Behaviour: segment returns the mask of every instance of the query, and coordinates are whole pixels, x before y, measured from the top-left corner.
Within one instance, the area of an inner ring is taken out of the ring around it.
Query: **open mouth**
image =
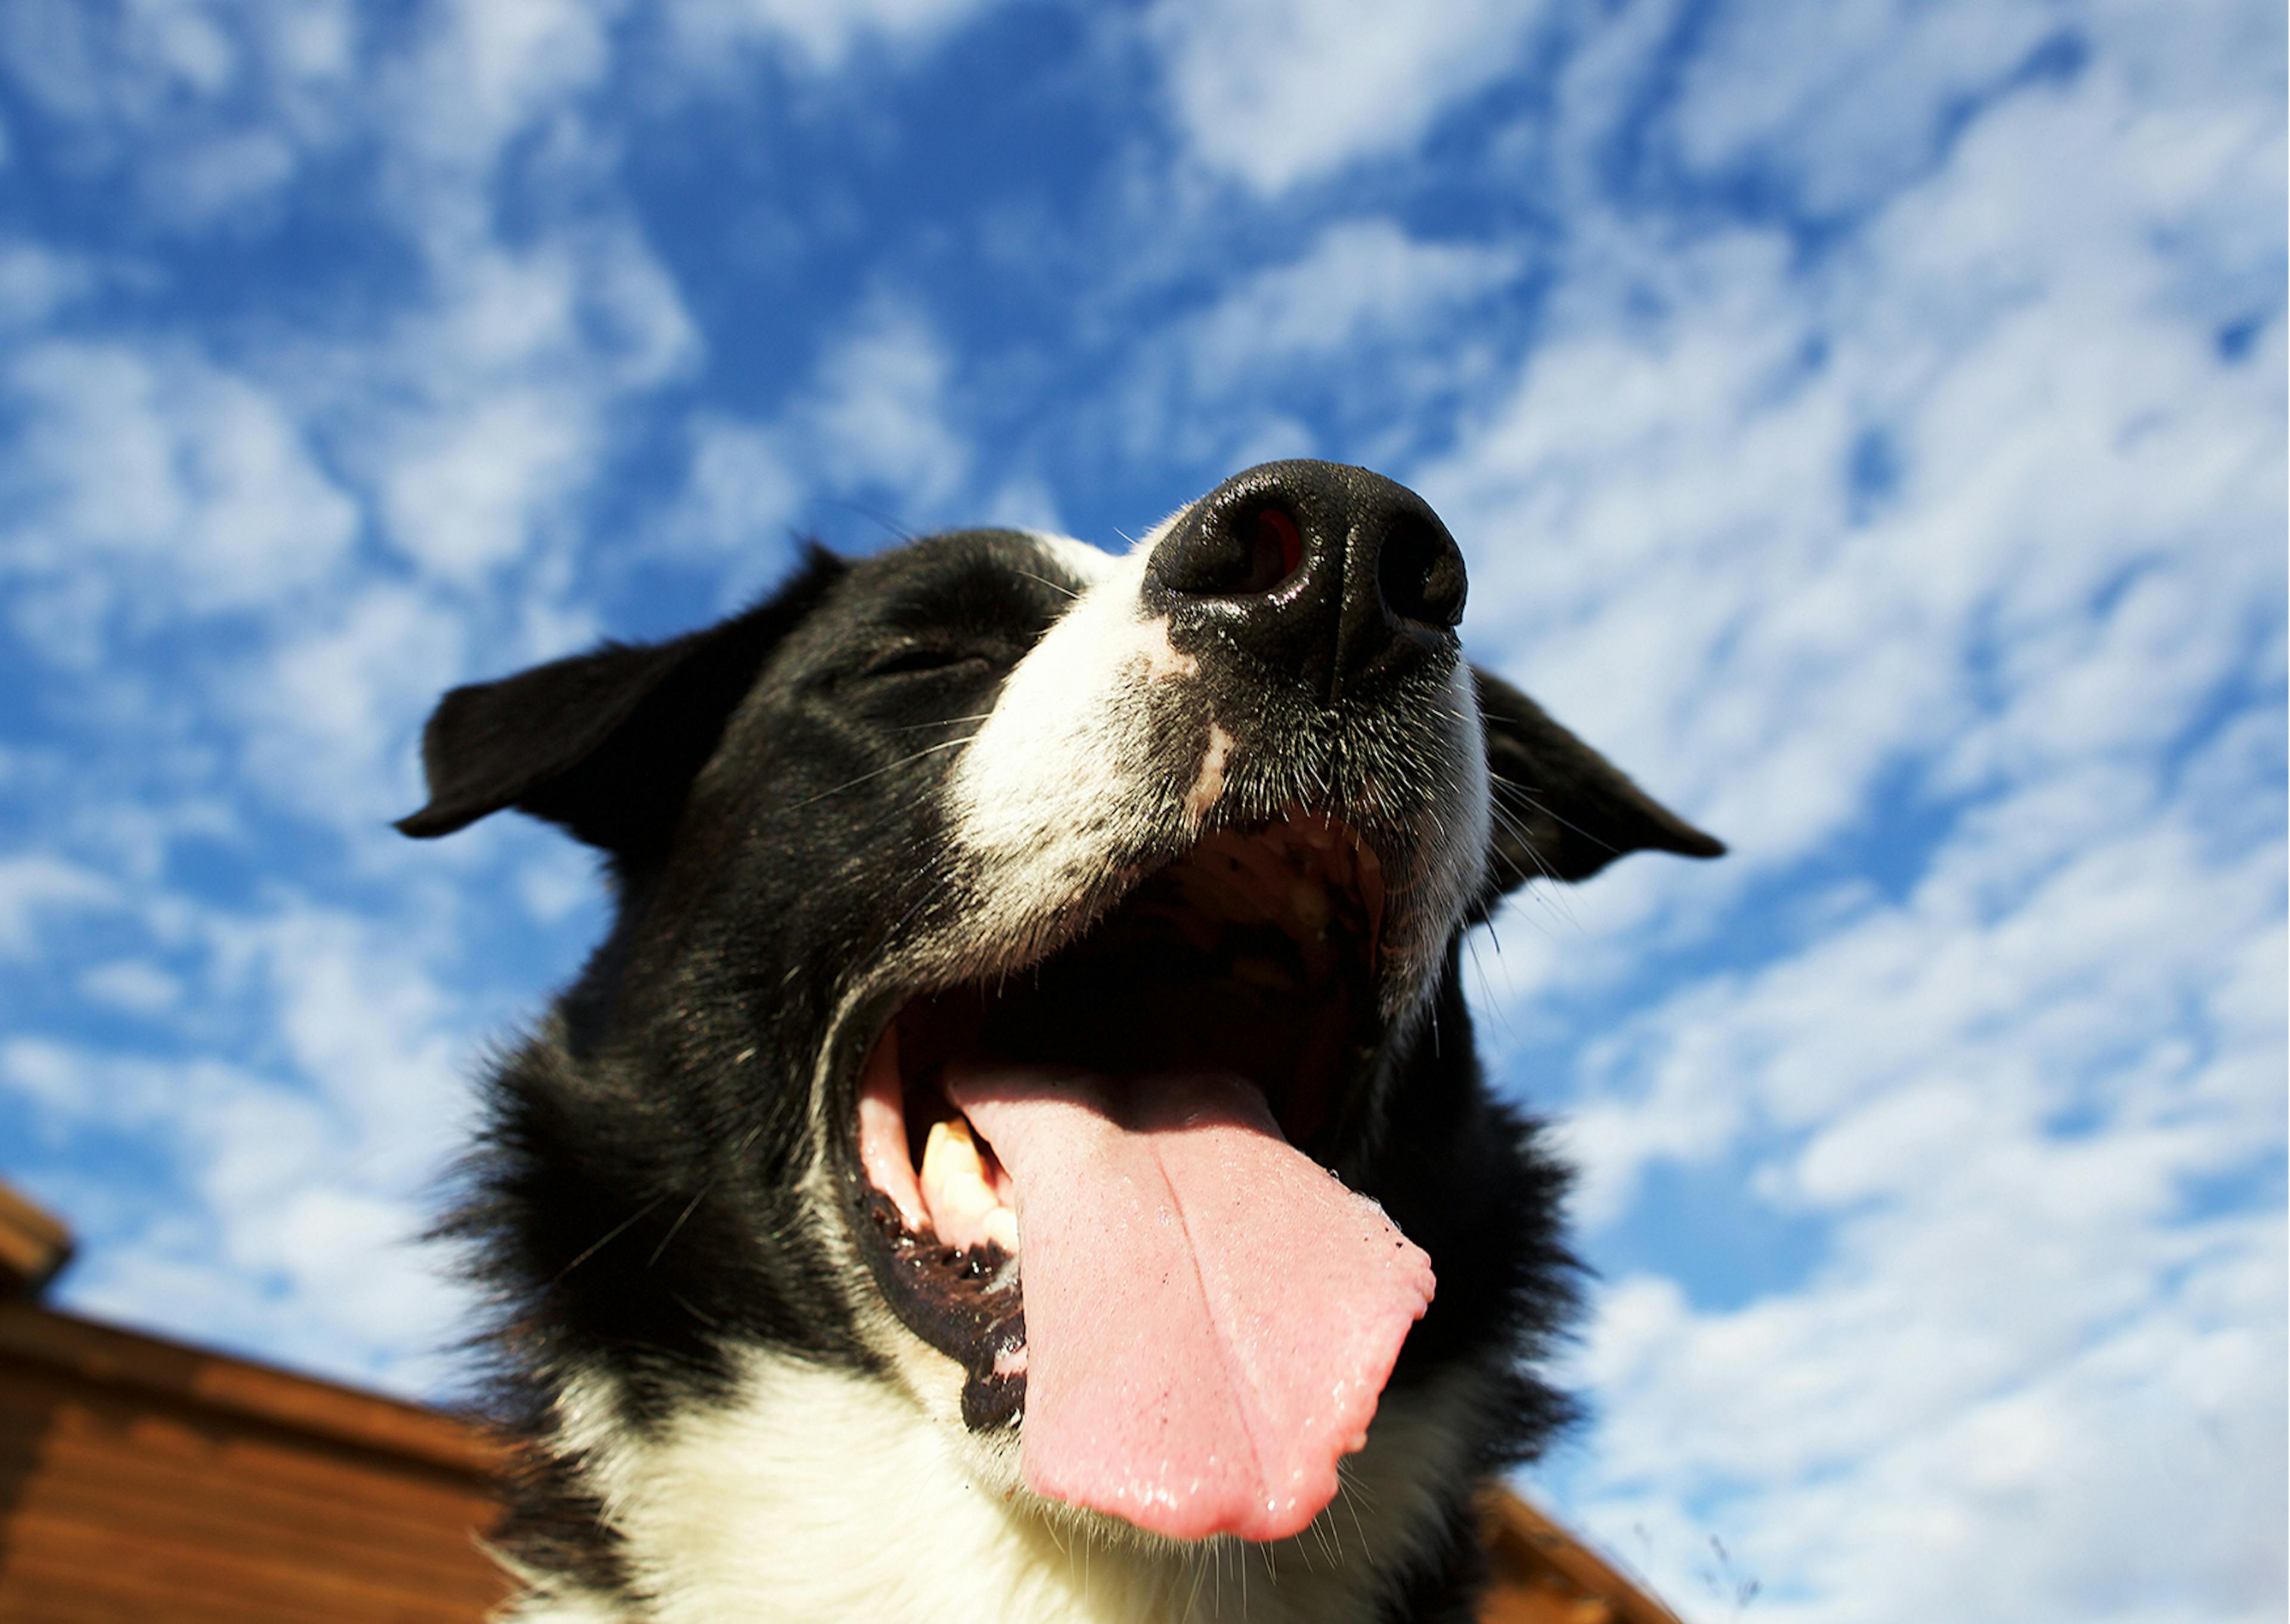
[[[1214,833],[1141,883],[1076,942],[1026,971],[913,998],[886,1026],[862,1068],[856,1115],[865,1235],[885,1298],[911,1331],[965,1366],[964,1419],[982,1430],[1021,1414],[1029,1486],[1181,1538],[1228,1531],[1268,1539],[1296,1531],[1333,1494],[1335,1456],[1358,1446],[1401,1338],[1430,1297],[1429,1263],[1374,1207],[1325,1171],[1351,1132],[1377,1037],[1374,990],[1384,895],[1381,863],[1349,828],[1317,816],[1294,816],[1253,832]]]

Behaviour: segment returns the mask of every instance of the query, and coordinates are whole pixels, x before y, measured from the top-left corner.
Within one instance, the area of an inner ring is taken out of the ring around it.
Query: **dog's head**
[[[446,696],[423,740],[432,800],[400,827],[433,836],[510,805],[561,825],[609,855],[620,894],[617,922],[503,1112],[501,1199],[572,1220],[553,1239],[531,1222],[514,1242],[530,1292],[556,1299],[526,1328],[543,1363],[630,1341],[625,1316],[647,1313],[637,1372],[705,1368],[743,1338],[874,1366],[967,1436],[981,1476],[1175,1536],[1292,1534],[1324,1506],[1433,1286],[1435,1266],[1366,1198],[1390,1149],[1391,1097],[1416,1070],[1461,932],[1525,880],[1581,878],[1631,849],[1718,852],[1519,693],[1462,660],[1463,560],[1441,521],[1411,492],[1360,468],[1291,461],[1252,468],[1183,509],[1117,558],[1070,540],[1003,530],[941,534],[855,563],[817,552],[775,596],[712,628],[655,646],[613,646]]]

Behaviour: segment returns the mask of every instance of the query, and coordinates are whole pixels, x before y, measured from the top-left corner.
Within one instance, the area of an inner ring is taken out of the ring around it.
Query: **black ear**
[[[629,860],[658,848],[671,836],[693,780],[713,753],[733,711],[750,688],[767,655],[849,566],[814,545],[798,572],[770,598],[714,627],[654,645],[611,644],[496,681],[457,688],[445,694],[426,725],[421,744],[429,803],[395,826],[419,839],[444,836],[507,806],[556,822],[583,841]]]
[[[1474,667],[1485,737],[1493,810],[1488,904],[1530,879],[1580,880],[1632,851],[1654,849],[1704,859],[1723,854],[1725,846],[1657,804],[1597,752],[1548,716],[1533,700],[1499,677]]]

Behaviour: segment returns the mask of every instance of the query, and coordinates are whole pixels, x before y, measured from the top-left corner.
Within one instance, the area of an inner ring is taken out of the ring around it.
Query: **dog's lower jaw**
[[[585,1374],[567,1383],[556,1409],[558,1448],[577,1456],[620,1540],[629,1588],[615,1596],[526,1572],[530,1588],[507,1618],[515,1624],[1371,1624],[1382,1618],[1412,1570],[1445,1539],[1459,1508],[1445,1497],[1468,1477],[1491,1382],[1469,1365],[1386,1392],[1365,1449],[1345,1461],[1344,1490],[1302,1535],[1263,1546],[1222,1538],[1187,1545],[1143,1534],[1115,1520],[1061,1507],[1017,1489],[961,1423],[925,1415],[909,1394],[876,1377],[754,1349],[741,1360],[733,1396],[643,1431],[622,1424],[608,1377]]]

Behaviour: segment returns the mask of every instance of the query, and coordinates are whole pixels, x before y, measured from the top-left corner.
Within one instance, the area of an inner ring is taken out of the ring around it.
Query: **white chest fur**
[[[1345,1492],[1303,1535],[1267,1547],[1220,1540],[1189,1547],[1129,1533],[1101,1519],[1058,1519],[1046,1503],[974,1484],[959,1430],[925,1419],[903,1394],[860,1374],[759,1354],[733,1402],[697,1409],[646,1438],[621,1429],[602,1382],[576,1383],[564,1412],[565,1442],[587,1452],[592,1484],[623,1536],[632,1579],[651,1602],[633,1609],[587,1592],[540,1587],[508,1616],[517,1624],[1365,1624],[1420,1546],[1438,1531],[1438,1490],[1461,1470],[1478,1381],[1466,1373],[1429,1390],[1387,1394],[1365,1451],[1345,1462]]]

